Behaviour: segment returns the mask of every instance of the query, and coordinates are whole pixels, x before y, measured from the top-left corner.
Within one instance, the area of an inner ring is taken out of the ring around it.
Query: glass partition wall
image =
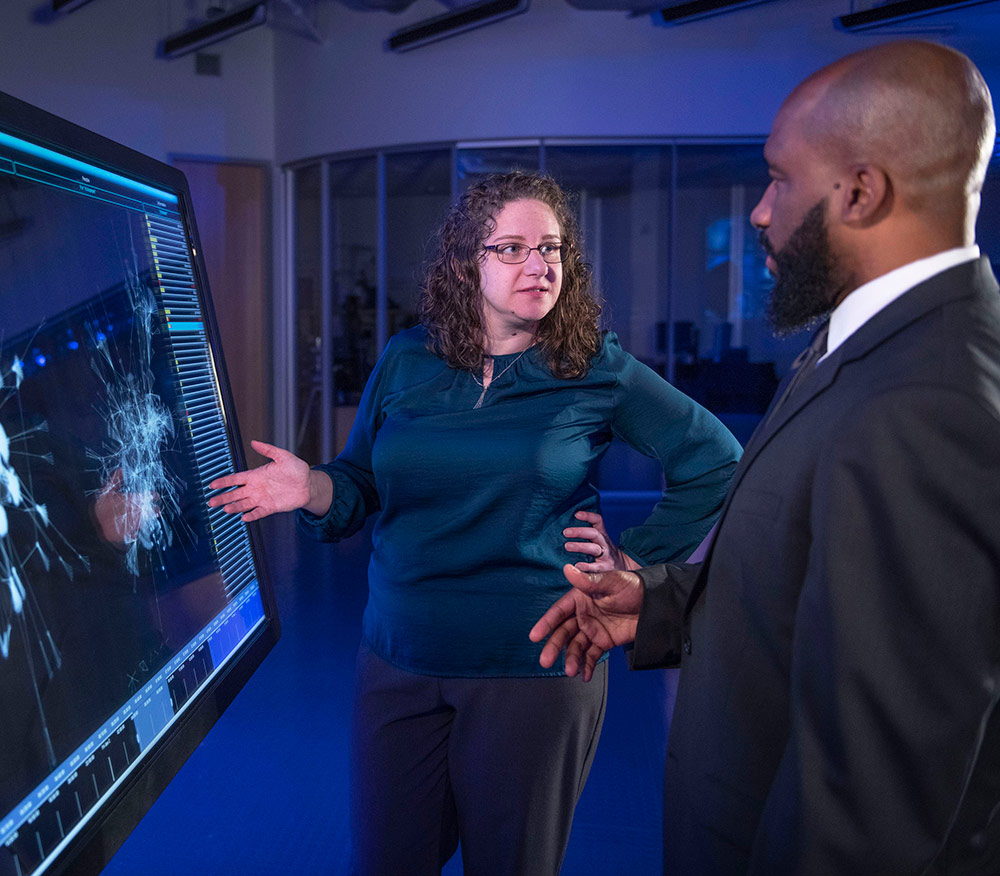
[[[801,336],[777,341],[769,332],[763,313],[770,282],[749,213],[768,182],[759,141],[697,143],[689,141],[577,141],[561,139],[511,142],[435,144],[318,159],[287,167],[293,226],[289,250],[293,257],[290,288],[295,372],[294,442],[297,452],[312,463],[332,457],[346,440],[364,382],[391,333],[415,324],[418,282],[430,239],[453,198],[487,174],[508,169],[543,170],[574,192],[584,240],[605,304],[604,327],[617,333],[626,349],[718,415],[744,443],[782,375],[805,342]],[[595,475],[603,491],[659,490],[659,467],[629,449],[613,447]]]

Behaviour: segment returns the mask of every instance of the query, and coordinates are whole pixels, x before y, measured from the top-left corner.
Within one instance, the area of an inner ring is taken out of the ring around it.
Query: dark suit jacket
[[[783,876],[1000,873],[1000,426],[1000,296],[986,258],[950,269],[909,291],[870,320],[827,358],[750,440],[728,496],[714,543],[702,567],[660,566],[642,572],[647,586],[633,657],[633,666],[670,665],[684,654],[666,766],[664,859],[666,874]]]

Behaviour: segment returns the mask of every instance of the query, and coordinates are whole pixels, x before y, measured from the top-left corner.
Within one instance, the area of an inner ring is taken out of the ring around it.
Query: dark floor
[[[278,874],[347,874],[347,739],[354,652],[358,644],[369,543],[367,531],[340,545],[321,545],[298,538],[288,517],[264,522],[265,542],[277,594],[282,626],[282,639],[106,868],[105,876],[274,876]],[[661,781],[669,697],[675,678],[665,671],[629,673],[621,652],[612,654],[607,717],[590,778],[578,807],[562,876],[653,876],[660,872]],[[637,514],[648,496],[605,504],[605,514],[612,533]],[[463,873],[458,854],[443,871],[449,876]]]

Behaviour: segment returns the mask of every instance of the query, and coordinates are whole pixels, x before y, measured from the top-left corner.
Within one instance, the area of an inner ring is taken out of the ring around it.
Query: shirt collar
[[[859,287],[847,295],[830,315],[826,356],[847,340],[850,336],[875,315],[910,289],[941,272],[955,266],[979,258],[980,252],[978,245],[954,248],[907,264],[891,271]]]

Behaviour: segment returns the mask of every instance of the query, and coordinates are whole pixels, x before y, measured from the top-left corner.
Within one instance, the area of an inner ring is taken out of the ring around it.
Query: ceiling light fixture
[[[659,18],[663,24],[673,25],[728,12],[760,4],[770,0],[686,0],[686,2],[674,3],[669,6],[660,8],[654,15],[654,19]]]
[[[485,2],[463,7],[455,11],[422,21],[393,33],[387,41],[386,48],[398,52],[405,51],[527,11],[529,6],[529,0],[489,0]]]
[[[264,24],[267,19],[267,0],[262,0],[242,6],[227,14],[219,15],[204,23],[167,37],[160,42],[157,53],[162,57],[176,58],[210,45],[219,42],[246,30]]]
[[[52,13],[66,13],[71,12],[92,1],[90,0],[52,0]]]
[[[982,4],[994,0],[940,0],[897,0],[871,9],[851,13],[840,17],[835,20],[841,28],[852,31],[859,31],[895,23],[950,10]]]

